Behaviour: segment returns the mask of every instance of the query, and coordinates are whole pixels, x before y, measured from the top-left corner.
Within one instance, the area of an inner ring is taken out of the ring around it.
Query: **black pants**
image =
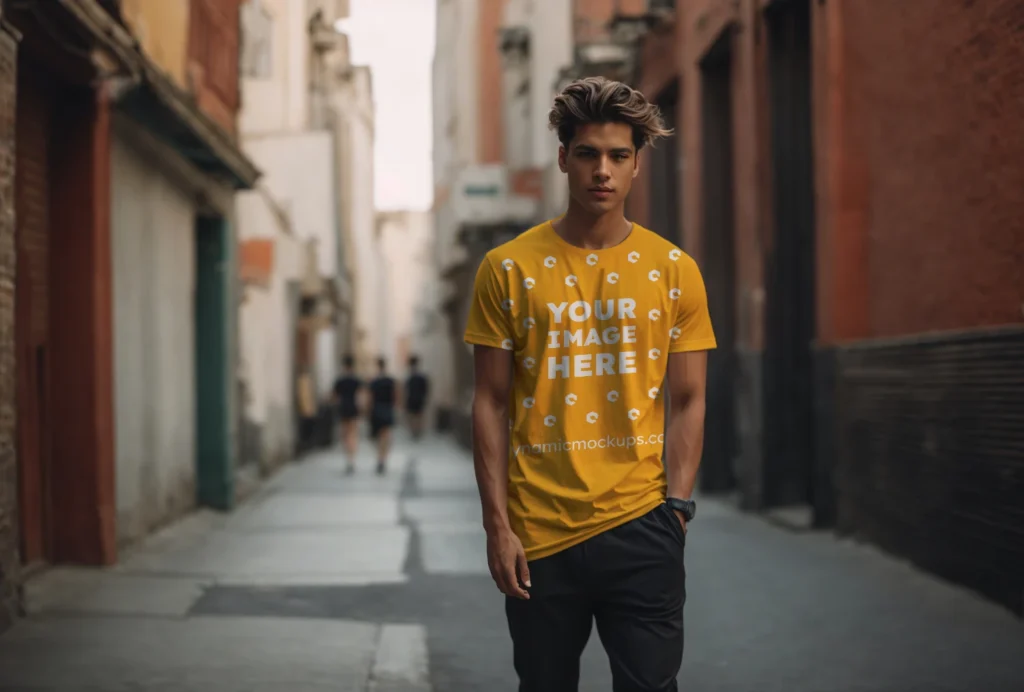
[[[676,692],[676,677],[681,667],[684,641],[683,610],[685,601],[684,532],[675,513],[663,504],[647,514],[554,555],[530,563],[531,586],[529,600],[506,598],[506,610],[514,651],[514,665],[520,681],[519,692],[577,692],[580,656],[591,634],[593,621],[611,664],[614,692]]]
[[[370,417],[371,437],[374,439],[378,438],[381,432],[393,427],[395,418],[394,409],[386,406],[377,405],[372,409]]]

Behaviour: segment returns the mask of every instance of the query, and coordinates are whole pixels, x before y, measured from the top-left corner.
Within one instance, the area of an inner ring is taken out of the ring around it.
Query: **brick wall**
[[[678,81],[680,63],[679,56],[681,48],[679,28],[677,22],[668,22],[654,28],[641,39],[638,49],[638,59],[637,80],[634,86],[643,93],[648,100],[655,101]],[[651,177],[656,174],[651,164],[651,151],[640,154],[640,172],[634,182],[626,207],[627,215],[636,222],[646,226],[652,223],[651,212],[652,188],[656,183]],[[676,117],[665,124],[674,129],[677,143],[681,141],[682,135],[681,118]],[[681,242],[681,228],[659,229],[676,243]]]
[[[51,374],[50,331],[50,175],[52,95],[53,87],[51,76],[38,64],[22,57],[18,70],[16,116],[15,197],[16,229],[15,240],[17,269],[15,346],[17,363],[16,377],[18,456],[21,535],[23,542],[23,560],[29,564],[46,560],[51,534],[45,518],[46,479],[49,471],[49,378]]]
[[[678,79],[680,42],[676,22],[667,22],[654,27],[641,39],[638,52],[640,64],[639,80],[636,86],[650,100],[656,99],[663,90],[669,87],[671,82]]]
[[[764,267],[771,236],[770,182],[767,134],[766,49],[763,37],[762,0],[689,0],[677,4],[678,40],[682,47],[678,55],[682,88],[678,114],[685,167],[681,180],[682,247],[702,266],[720,347],[709,354],[707,430],[715,431],[707,437],[703,464],[708,482],[706,490],[724,490],[739,484],[745,507],[755,507],[762,492],[762,360],[765,314]],[[704,98],[713,92],[720,103],[711,109]],[[720,172],[714,180],[706,174],[709,166]],[[727,182],[721,170],[729,169]]]
[[[861,133],[867,173],[864,218],[867,247],[871,336],[885,336],[1021,322],[1024,290],[1020,269],[1024,264],[1024,137],[1018,136],[1024,116],[1024,6],[1017,0],[887,2],[888,0],[840,3],[848,64],[849,103],[858,105],[848,113],[848,127]]]
[[[498,31],[503,20],[505,0],[496,0],[480,4],[478,33],[479,45],[478,82],[478,161],[484,164],[504,162],[504,129],[502,115],[502,65],[499,44],[500,39]]]
[[[199,107],[216,121],[229,133],[235,133],[237,116],[240,103],[238,62],[240,31],[239,0],[191,0],[189,18],[188,74]]]
[[[869,334],[866,233],[866,170],[860,129],[847,126],[848,119],[860,105],[851,96],[848,86],[849,61],[845,47],[842,5],[834,2],[812,4],[812,58],[817,212],[816,216],[817,296],[817,329],[819,342],[829,344],[863,337]]]
[[[13,39],[0,29],[0,631],[5,630],[19,611],[18,546],[17,474],[15,452],[15,378],[16,364],[14,356],[14,283],[15,273],[13,185],[14,179],[14,111],[16,99],[16,48]]]
[[[754,350],[763,345],[763,255],[770,231],[769,178],[767,174],[766,107],[764,41],[759,39],[761,28],[761,0],[689,0],[679,4],[680,41],[683,47],[678,56],[683,86],[679,118],[684,156],[688,163],[682,181],[682,198],[686,201],[682,213],[684,248],[701,263],[703,259],[703,210],[702,159],[703,134],[702,117],[702,62],[715,42],[721,40],[727,44],[731,67],[734,231],[736,252],[738,343]],[[744,30],[733,30],[741,22]]]
[[[1024,516],[1020,511],[1020,499],[1024,493],[1024,428],[1019,424],[1024,407],[1024,328],[978,329],[955,337],[904,338],[857,344],[837,349],[836,383],[840,412],[836,433],[837,529],[856,534],[950,580],[971,587],[1024,617]]]
[[[1017,134],[1024,110],[1024,6],[1012,0],[891,2],[868,0],[814,6],[819,212],[819,337],[833,345],[834,379],[832,417],[836,525],[1024,614],[1024,571],[1021,566],[1019,498],[1024,484],[1019,417],[1024,405],[1019,386],[1022,376],[1024,283],[1020,279],[1024,248],[1024,143]]]
[[[1024,243],[1024,140],[1015,136],[1024,113],[1024,6],[1011,0],[829,1],[810,2],[817,260],[814,419],[813,501],[818,521],[834,512],[841,530],[859,533],[933,570],[987,593],[1020,613],[1023,606],[1019,548],[1004,536],[1019,535],[1021,523],[1012,501],[1024,483],[1015,420],[1022,399],[1009,384],[1020,380],[1020,329],[986,330],[981,327],[1022,323]],[[765,336],[766,270],[777,248],[773,212],[773,170],[766,0],[687,0],[681,7],[682,133],[687,164],[683,183],[684,246],[703,267],[720,263],[706,233],[705,205],[709,200],[704,141],[729,116],[732,230],[735,238],[736,341],[720,339],[720,351],[736,344],[735,387],[715,383],[714,355],[709,362],[709,431],[715,386],[735,396],[735,421],[738,449],[733,457],[742,498],[758,497],[782,471],[763,431],[772,429],[770,371],[765,349],[780,341]],[[726,115],[705,112],[701,62],[711,55],[728,58],[722,78],[732,102]],[[725,287],[718,271],[705,274],[710,298]],[[971,564],[966,547],[982,544],[985,564]],[[940,330],[968,330],[958,338],[925,335]]]
[[[575,41],[579,43],[585,43],[602,41],[608,37],[608,23],[617,12],[623,15],[637,15],[646,11],[647,0],[574,0],[573,5],[573,25]]]

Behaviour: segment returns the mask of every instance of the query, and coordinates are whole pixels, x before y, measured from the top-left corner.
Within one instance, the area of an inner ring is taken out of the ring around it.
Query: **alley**
[[[510,692],[516,688],[501,599],[487,574],[476,489],[469,454],[439,436],[417,446],[401,438],[387,477],[373,476],[367,442],[361,451],[362,464],[354,476],[344,476],[342,456],[334,451],[316,454],[285,468],[233,515],[196,514],[153,537],[109,571],[57,569],[28,584],[31,614],[0,639],[0,690],[296,690]],[[794,533],[705,498],[688,540],[687,640],[681,688],[711,692],[742,691],[1020,690],[1024,684],[1024,625],[1009,613],[865,547],[817,533]],[[581,691],[610,690],[606,661],[595,633],[584,655]]]

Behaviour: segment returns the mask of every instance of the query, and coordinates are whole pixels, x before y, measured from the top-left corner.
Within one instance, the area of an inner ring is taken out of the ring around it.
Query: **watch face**
[[[696,503],[691,500],[684,500],[676,498],[670,498],[668,504],[674,510],[680,511],[683,514],[687,521],[691,520],[695,515]]]

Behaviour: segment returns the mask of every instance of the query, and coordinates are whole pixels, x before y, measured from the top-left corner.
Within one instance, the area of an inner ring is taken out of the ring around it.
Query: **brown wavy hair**
[[[659,108],[646,100],[642,93],[625,84],[602,77],[587,77],[572,82],[556,97],[549,115],[549,128],[556,131],[560,142],[567,147],[580,126],[595,123],[623,123],[632,127],[634,145],[637,151],[659,139],[672,135],[672,129],[667,127]]]

